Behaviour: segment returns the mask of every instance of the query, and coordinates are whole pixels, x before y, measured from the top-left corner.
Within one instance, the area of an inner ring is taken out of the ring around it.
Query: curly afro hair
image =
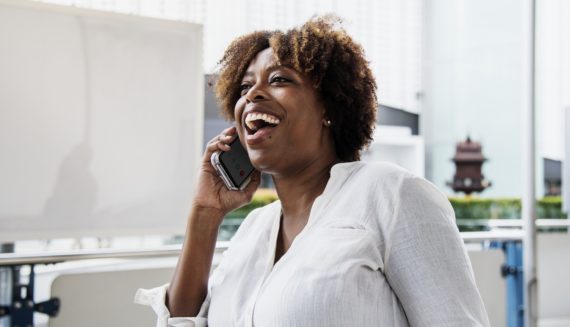
[[[224,115],[229,119],[233,119],[234,106],[240,97],[240,85],[245,71],[256,54],[265,49],[271,47],[277,61],[309,76],[312,80],[324,104],[327,116],[332,122],[331,128],[337,156],[343,161],[356,161],[360,159],[360,151],[371,142],[375,124],[377,103],[376,90],[376,83],[361,46],[354,41],[340,25],[341,21],[337,16],[328,15],[313,18],[301,26],[287,31],[260,31],[251,33],[238,38],[231,43],[219,63],[219,70],[215,88],[215,92]]]

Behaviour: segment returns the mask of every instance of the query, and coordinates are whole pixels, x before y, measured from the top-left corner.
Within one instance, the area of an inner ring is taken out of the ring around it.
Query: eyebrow
[[[290,69],[296,72],[291,66],[287,65],[280,64],[278,63],[274,63],[266,68],[265,70],[269,72],[272,72],[279,69],[284,68]],[[254,73],[253,72],[248,70],[249,71],[246,71],[242,79],[246,77],[249,77],[254,75]]]

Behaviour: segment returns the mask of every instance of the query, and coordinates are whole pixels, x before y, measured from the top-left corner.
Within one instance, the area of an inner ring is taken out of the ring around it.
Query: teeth
[[[252,113],[248,115],[247,114],[245,121],[247,127],[253,130],[257,129],[253,123],[253,121],[260,120],[262,120],[270,124],[276,125],[280,123],[280,120],[276,117],[275,116],[263,113]]]

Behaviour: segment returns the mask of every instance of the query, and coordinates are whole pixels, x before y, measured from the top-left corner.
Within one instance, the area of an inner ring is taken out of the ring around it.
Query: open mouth
[[[251,113],[246,116],[245,121],[245,126],[248,134],[253,135],[262,130],[268,128],[274,128],[280,123],[280,119],[270,114],[262,113]]]

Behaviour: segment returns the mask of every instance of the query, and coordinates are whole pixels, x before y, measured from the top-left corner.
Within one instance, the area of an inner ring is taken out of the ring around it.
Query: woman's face
[[[267,173],[278,174],[296,173],[306,165],[318,160],[333,147],[332,137],[329,129],[324,126],[325,110],[309,77],[289,67],[279,65],[273,56],[272,48],[267,48],[257,54],[248,67],[241,83],[241,96],[235,106],[234,112],[238,133],[242,142],[247,149],[253,165],[258,169]]]

